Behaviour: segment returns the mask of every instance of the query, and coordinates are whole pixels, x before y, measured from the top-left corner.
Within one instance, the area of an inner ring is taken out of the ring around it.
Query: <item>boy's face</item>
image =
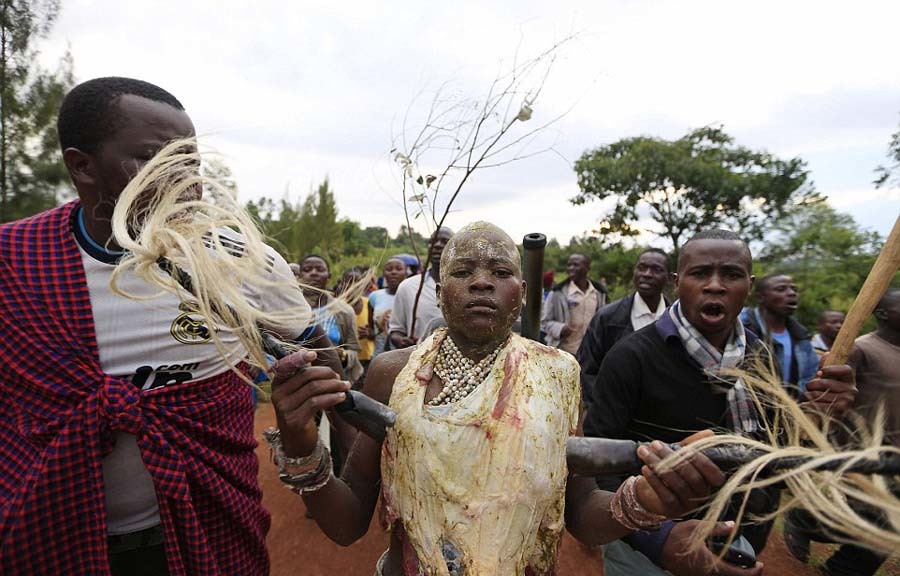
[[[468,341],[478,343],[493,342],[507,336],[521,309],[524,289],[516,247],[507,238],[491,229],[463,232],[454,239],[455,245],[450,249],[441,269],[441,277],[437,290],[443,316],[451,330],[464,334]]]

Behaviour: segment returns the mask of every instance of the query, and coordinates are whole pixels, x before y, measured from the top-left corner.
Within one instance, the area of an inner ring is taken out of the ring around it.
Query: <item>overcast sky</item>
[[[534,230],[565,241],[594,229],[605,207],[597,202],[573,207],[568,201],[578,190],[572,164],[586,149],[641,134],[673,139],[703,125],[720,124],[741,144],[807,160],[816,187],[837,209],[852,214],[862,226],[887,234],[900,210],[900,189],[875,191],[872,170],[884,161],[888,141],[900,122],[900,66],[897,48],[900,2],[654,1],[351,2],[189,0],[184,1],[62,0],[62,12],[40,58],[51,65],[70,45],[78,81],[112,74],[145,79],[170,91],[183,102],[204,141],[223,155],[235,174],[243,201],[265,196],[298,200],[328,176],[342,216],[396,233],[403,219],[396,173],[389,154],[407,111],[421,112],[422,97],[446,81],[453,93],[478,98],[515,54],[538,53],[575,30],[579,36],[561,49],[527,128],[572,109],[544,136],[557,152],[478,172],[464,189],[449,222],[454,228],[476,219],[494,221],[517,239]]]

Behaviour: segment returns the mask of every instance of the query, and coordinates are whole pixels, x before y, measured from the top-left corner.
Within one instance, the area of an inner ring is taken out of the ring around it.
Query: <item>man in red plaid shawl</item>
[[[109,291],[110,277],[121,252],[112,238],[110,220],[118,197],[131,178],[168,141],[194,135],[193,125],[180,102],[167,92],[146,82],[122,78],[101,78],[79,85],[65,97],[57,123],[64,160],[80,199],[30,218],[0,226],[0,386],[0,562],[4,574],[171,575],[268,574],[268,559],[263,541],[269,525],[257,481],[251,388],[231,369],[247,355],[239,340],[224,329],[217,334],[224,353],[215,346],[204,318],[179,306],[179,300],[126,275],[118,281],[127,291],[150,299],[128,299]],[[299,289],[247,296],[264,311],[308,307]],[[272,274],[292,278],[287,264],[272,250]],[[297,326],[295,333],[280,336],[295,339],[306,326]]]

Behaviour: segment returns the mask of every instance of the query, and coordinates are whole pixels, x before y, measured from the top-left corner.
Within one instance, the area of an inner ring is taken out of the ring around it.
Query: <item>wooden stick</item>
[[[859,294],[853,302],[825,361],[826,366],[837,365],[846,363],[858,333],[869,316],[873,311],[879,300],[885,293],[893,276],[900,266],[900,215],[892,230],[863,285]]]

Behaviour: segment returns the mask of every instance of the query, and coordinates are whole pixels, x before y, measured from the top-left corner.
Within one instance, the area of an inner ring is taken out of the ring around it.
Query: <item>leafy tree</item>
[[[36,65],[37,49],[36,42],[47,35],[58,14],[60,0],[1,0],[0,5],[0,223],[33,214],[54,205],[68,178],[59,150],[55,122],[58,109],[65,94],[74,84],[71,55],[66,55],[55,72],[48,72]]]
[[[775,233],[762,252],[755,265],[757,276],[772,273],[785,273],[791,275],[800,289],[800,306],[796,317],[809,328],[815,327],[819,312],[828,309],[847,311],[863,284],[879,252],[882,242],[878,233],[862,230],[850,215],[837,212],[824,201],[805,205],[777,223]]]
[[[390,235],[387,229],[379,226],[367,227],[361,231],[366,243],[371,246],[383,246],[387,244],[391,241]]]
[[[343,250],[340,256],[347,257],[353,257],[366,256],[368,252],[368,247],[374,244],[369,244],[369,239],[357,222],[346,218],[343,218],[336,222],[341,234]],[[383,236],[380,243],[384,244],[384,238]]]
[[[570,200],[577,205],[593,200],[615,199],[615,207],[605,215],[599,231],[602,235],[633,236],[641,233],[637,223],[645,213],[661,227],[660,235],[669,239],[675,252],[691,233],[713,226],[725,227],[738,231],[748,240],[761,239],[773,220],[781,216],[793,205],[812,196],[811,186],[805,186],[808,176],[804,162],[798,158],[782,160],[766,153],[739,146],[719,127],[705,127],[691,132],[677,140],[669,141],[645,136],[628,138],[585,152],[575,164],[580,193]]]
[[[874,184],[879,188],[891,182],[896,185],[900,185],[900,129],[892,135],[888,148],[888,154],[889,164],[880,166],[876,170],[876,177]]]

